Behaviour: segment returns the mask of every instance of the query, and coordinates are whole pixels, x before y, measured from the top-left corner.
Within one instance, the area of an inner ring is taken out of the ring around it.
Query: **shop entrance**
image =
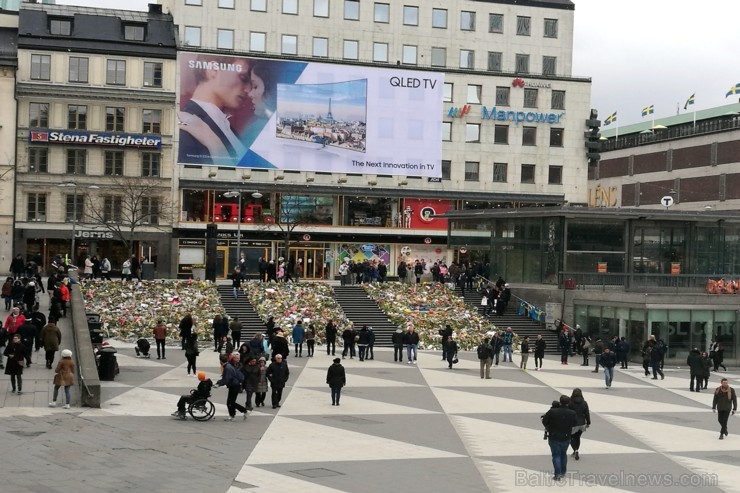
[[[324,279],[325,256],[325,252],[324,248],[313,248],[297,247],[290,250],[290,258],[295,266],[300,259],[303,269],[302,278],[308,280],[315,280]]]
[[[218,246],[216,250],[216,277],[220,279],[227,279],[230,273],[228,258],[229,248],[228,246]]]

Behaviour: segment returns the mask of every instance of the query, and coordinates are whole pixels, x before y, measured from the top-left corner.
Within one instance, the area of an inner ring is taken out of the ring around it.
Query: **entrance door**
[[[295,248],[290,251],[290,257],[293,262],[296,263],[300,260],[303,267],[303,271],[302,278],[308,280],[324,279],[325,255],[325,250],[322,248]]]
[[[216,253],[216,277],[219,279],[226,279],[230,273],[229,270],[228,254],[229,250],[228,246],[218,246]]]

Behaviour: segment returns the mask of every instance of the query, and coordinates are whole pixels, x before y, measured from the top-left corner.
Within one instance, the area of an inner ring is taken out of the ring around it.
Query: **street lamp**
[[[231,198],[238,197],[237,234],[237,265],[240,261],[241,247],[241,233],[242,211],[242,191],[230,191],[223,194],[224,197]],[[263,196],[259,191],[255,191],[250,194],[255,199],[259,199]],[[243,273],[240,272],[240,275],[243,276]]]
[[[76,263],[75,252],[76,235],[77,213],[77,202],[78,186],[76,182],[64,182],[56,185],[60,187],[70,188],[74,188],[73,199],[72,231],[71,253],[72,261]],[[99,189],[100,187],[96,185],[90,185],[85,188],[90,189]],[[66,205],[65,210],[66,212]]]

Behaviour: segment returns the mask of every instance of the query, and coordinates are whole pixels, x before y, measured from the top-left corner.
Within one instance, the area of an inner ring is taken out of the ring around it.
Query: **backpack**
[[[654,348],[660,355],[666,354],[667,348],[663,340],[658,340]]]
[[[489,358],[490,354],[490,346],[487,344],[481,344],[477,347],[477,351],[478,359],[480,360],[484,360]]]

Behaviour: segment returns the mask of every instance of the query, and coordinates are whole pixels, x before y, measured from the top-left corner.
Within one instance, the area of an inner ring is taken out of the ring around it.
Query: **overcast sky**
[[[618,111],[618,125],[624,125],[641,121],[641,110],[648,105],[655,105],[655,118],[675,115],[679,105],[681,113],[688,97],[696,93],[695,103],[688,111],[710,108],[738,101],[738,96],[725,97],[726,92],[740,80],[740,54],[737,22],[740,18],[740,0],[708,0],[704,3],[678,2],[674,0],[576,0],[573,76],[592,77],[592,107],[597,108],[602,121],[614,111]],[[58,0],[58,3],[113,8],[121,8],[121,0]],[[124,8],[146,10],[148,0],[127,0]]]

